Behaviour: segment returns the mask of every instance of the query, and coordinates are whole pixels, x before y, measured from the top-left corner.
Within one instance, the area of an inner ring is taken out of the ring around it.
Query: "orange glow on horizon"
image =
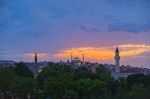
[[[69,58],[72,52],[73,57],[74,56],[75,58],[75,56],[82,57],[82,56],[84,52],[85,57],[89,59],[103,60],[107,59],[111,59],[114,55],[113,51],[101,48],[86,47],[85,48],[81,47],[83,48],[73,48],[66,50],[64,50],[54,56],[65,58]],[[105,54],[106,53],[108,54]]]
[[[46,53],[36,53],[37,55],[37,57],[43,58],[48,57],[48,54]],[[35,56],[35,53],[29,53],[25,54],[26,56],[33,57]]]
[[[83,53],[84,53],[86,59],[93,60],[110,60],[114,59],[115,52],[114,54],[115,47],[81,47],[79,48],[72,48],[64,50],[61,51],[54,55],[56,57],[62,58],[66,58],[66,59],[71,57],[71,52],[74,58],[75,56],[76,58],[76,56],[80,58],[82,57]],[[140,45],[136,44],[136,45],[131,44],[127,44],[125,45],[119,45],[120,54],[121,58],[132,56],[140,55],[141,54],[145,52],[150,52],[150,46],[148,45],[142,45],[138,44]]]

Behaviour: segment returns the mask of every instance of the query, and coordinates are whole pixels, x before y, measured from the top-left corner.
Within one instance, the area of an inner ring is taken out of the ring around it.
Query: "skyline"
[[[83,51],[85,54],[86,60],[95,62],[108,63],[114,63],[114,51],[116,46],[118,45],[120,50],[121,56],[121,64],[137,66],[144,66],[150,68],[150,15],[149,11],[150,7],[150,0],[86,0],[58,0],[60,1],[52,0],[15,0],[11,1],[7,0],[0,0],[0,13],[1,11],[0,22],[0,60],[30,61],[33,61],[33,53],[37,52],[41,61],[45,60],[49,61],[68,60],[70,51],[75,49],[74,56],[80,56]],[[81,53],[76,51],[81,50]]]

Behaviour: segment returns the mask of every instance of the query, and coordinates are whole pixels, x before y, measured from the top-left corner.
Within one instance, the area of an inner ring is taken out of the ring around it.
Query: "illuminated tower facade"
[[[119,50],[118,46],[115,51],[115,58],[114,56],[115,60],[115,73],[120,73],[120,66],[119,68],[120,64],[120,59]]]

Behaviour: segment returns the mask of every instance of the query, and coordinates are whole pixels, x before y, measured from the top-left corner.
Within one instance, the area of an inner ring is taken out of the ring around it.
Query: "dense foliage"
[[[13,97],[15,99],[19,97],[19,99],[150,99],[150,76],[146,75],[138,74],[129,76],[127,79],[123,78],[121,78],[118,80],[114,80],[101,64],[98,68],[97,68],[95,73],[88,69],[84,68],[73,69],[68,66],[64,64],[53,63],[49,63],[49,66],[45,67],[34,78],[32,73],[24,63],[17,63],[15,68],[9,67],[0,67],[0,99],[10,99]]]

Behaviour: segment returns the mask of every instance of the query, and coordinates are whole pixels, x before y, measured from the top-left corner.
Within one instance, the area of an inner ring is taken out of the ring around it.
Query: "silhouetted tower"
[[[38,63],[37,54],[35,51],[35,58],[34,59],[36,65]]]
[[[120,71],[120,66],[119,68],[120,64],[120,58],[118,45],[115,52],[115,73],[119,73]]]
[[[83,63],[84,63],[85,57],[84,52],[82,58]]]
[[[73,59],[72,51],[71,54],[71,63]]]

